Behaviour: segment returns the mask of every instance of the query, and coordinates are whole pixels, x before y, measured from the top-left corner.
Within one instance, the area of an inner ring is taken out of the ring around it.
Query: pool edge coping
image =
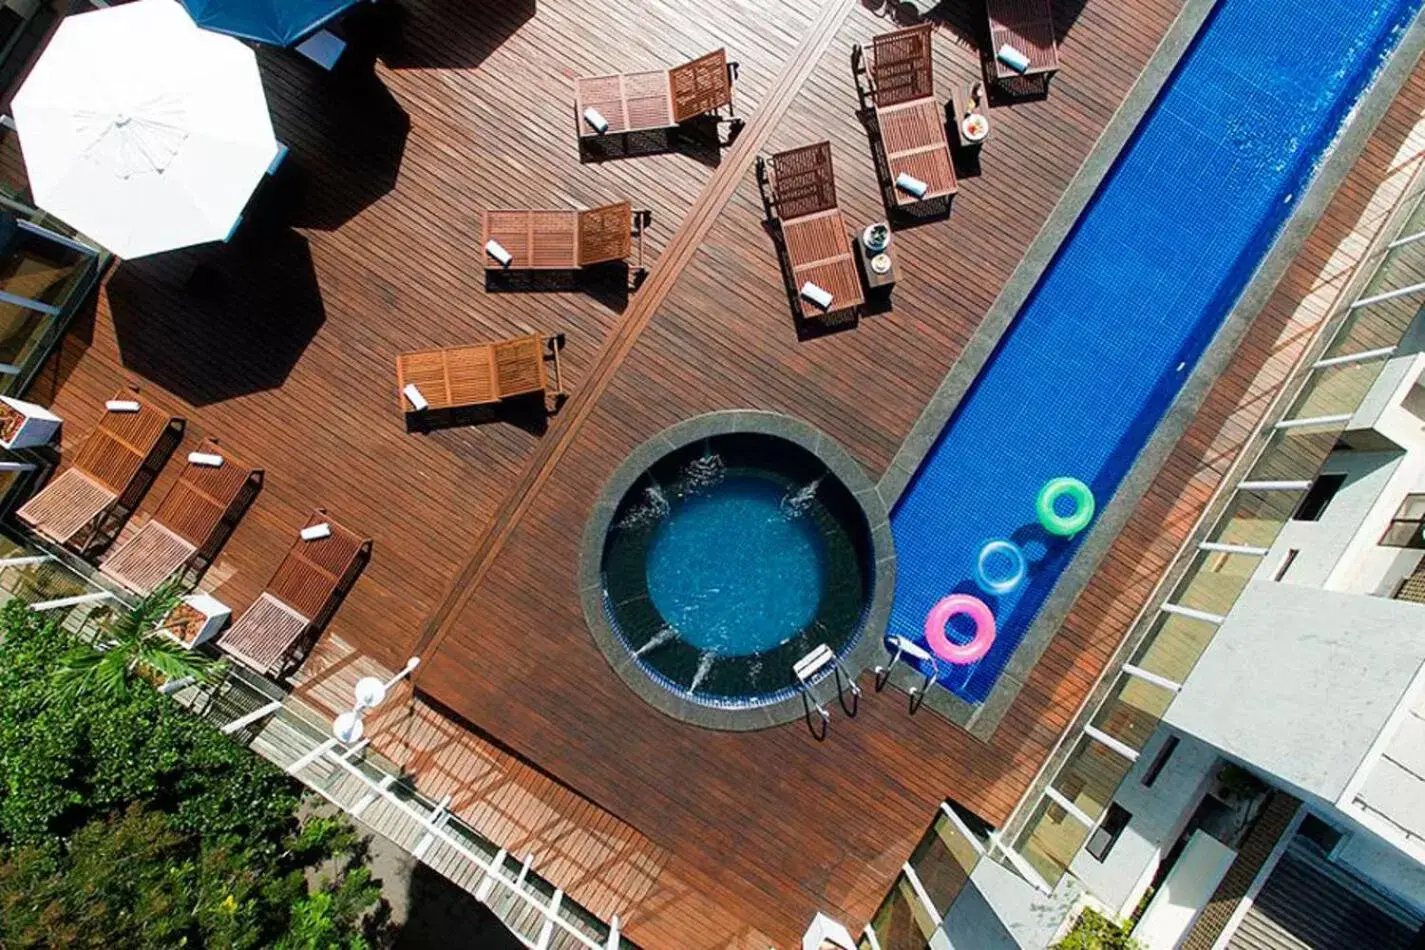
[[[1269,299],[1319,221],[1425,49],[1425,11],[1419,10],[1357,101],[1320,160],[1317,171],[1213,338],[1053,589],[981,704],[971,704],[943,688],[928,690],[923,704],[988,743],[1107,553],[1198,412],[1210,389],[1235,355],[1247,331]],[[923,410],[877,485],[892,510],[994,351],[1220,0],[1188,0],[998,296],[976,333]],[[904,691],[921,684],[922,675],[907,666],[893,670],[889,681]]]
[[[888,505],[876,482],[838,441],[817,427],[801,419],[778,412],[753,409],[733,409],[704,413],[664,428],[632,450],[603,484],[586,522],[579,549],[579,599],[585,623],[605,660],[628,689],[659,711],[685,724],[722,731],[749,732],[785,725],[811,715],[805,700],[811,691],[836,677],[831,666],[812,682],[810,689],[766,704],[748,707],[722,706],[699,702],[672,691],[642,669],[606,617],[601,570],[605,537],[621,499],[649,466],[672,451],[707,437],[732,434],[762,434],[784,438],[811,453],[843,484],[866,519],[871,548],[872,591],[855,644],[838,660],[842,670],[853,683],[863,672],[888,660],[883,639],[894,594],[896,562]]]

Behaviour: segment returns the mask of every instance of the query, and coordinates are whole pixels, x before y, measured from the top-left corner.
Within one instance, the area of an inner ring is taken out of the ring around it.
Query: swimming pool
[[[1082,541],[1047,535],[1035,518],[1035,495],[1048,479],[1068,475],[1089,483],[1103,511],[1266,254],[1348,114],[1423,0],[1317,0],[1309,5],[1275,0],[1220,0],[892,510],[891,521],[898,558],[897,581],[888,630],[925,646],[924,617],[949,592],[975,593],[992,606],[999,636],[984,658],[964,666],[939,665],[939,684],[970,703],[983,703]],[[973,581],[976,557],[986,541],[1015,540],[1029,558],[1028,578],[1010,594],[986,596]],[[951,640],[968,640],[968,631],[952,625]]]

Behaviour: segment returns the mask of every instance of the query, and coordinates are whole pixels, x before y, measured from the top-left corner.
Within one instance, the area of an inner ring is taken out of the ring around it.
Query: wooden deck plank
[[[895,233],[900,280],[893,309],[842,333],[798,340],[751,170],[751,154],[831,139],[841,208],[853,228],[885,216],[851,81],[848,50],[888,25],[852,0],[812,8],[780,0],[752,4],[667,0],[457,6],[433,0],[401,0],[399,30],[353,29],[353,58],[330,77],[288,53],[260,54],[280,137],[293,146],[291,162],[237,244],[125,264],[108,276],[94,316],[77,326],[33,394],[71,420],[91,417],[119,384],[135,378],[161,407],[189,418],[188,440],[210,436],[267,473],[266,485],[203,584],[238,610],[250,603],[314,505],[376,540],[373,559],[302,672],[302,698],[331,715],[347,707],[356,676],[399,668],[429,625],[448,627],[438,651],[424,653],[420,688],[441,702],[393,700],[368,722],[377,747],[499,845],[536,854],[538,869],[597,914],[620,913],[631,936],[649,948],[793,945],[815,909],[861,925],[945,796],[997,822],[1013,808],[1267,405],[1351,266],[1352,235],[1381,213],[1371,196],[1395,166],[1425,104],[1425,79],[1414,79],[1390,114],[988,745],[924,711],[911,718],[899,693],[868,694],[855,721],[838,715],[824,744],[796,725],[746,736],[705,732],[662,718],[613,677],[585,629],[576,594],[577,548],[592,497],[629,450],[661,428],[703,410],[749,406],[793,413],[828,431],[876,477],[969,337],[1176,13],[1177,0],[1101,0],[1062,4],[1062,70],[1046,99],[995,108],[979,175],[964,178],[950,218]],[[747,138],[713,162],[678,153],[578,164],[570,76],[670,66],[724,44],[743,65],[736,95]],[[528,418],[409,434],[390,396],[390,360],[399,351],[515,335],[524,328],[569,334],[562,357],[573,399],[544,429]],[[601,203],[626,197],[655,211],[647,247],[656,269],[631,298],[606,287],[487,293],[478,243],[479,212],[486,207]],[[941,93],[978,75],[982,12],[957,5],[935,32],[936,81]],[[148,497],[152,510],[179,466],[170,466]],[[367,35],[387,37],[372,75]],[[263,226],[281,213],[300,225],[295,233]]]

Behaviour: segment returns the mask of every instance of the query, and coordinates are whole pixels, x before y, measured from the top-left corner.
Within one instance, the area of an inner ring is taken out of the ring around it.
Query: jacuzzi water
[[[704,705],[745,708],[768,704],[791,695],[796,686],[793,670],[797,660],[822,644],[841,657],[857,643],[873,588],[872,546],[865,514],[848,489],[815,455],[784,439],[754,432],[724,433],[670,452],[649,465],[622,496],[605,536],[601,564],[605,616],[633,663],[662,687]]]
[[[743,476],[725,479],[710,491],[687,498],[674,505],[657,527],[647,560],[647,582],[652,603],[685,643],[720,656],[747,656],[784,644],[810,624],[816,615],[825,576],[825,547],[812,521],[785,504],[786,491],[781,485],[762,478]]]
[[[940,665],[940,684],[969,702],[983,702],[1082,541],[1048,536],[1035,521],[1034,496],[1049,478],[1071,475],[1090,484],[1102,513],[1266,254],[1356,101],[1421,6],[1421,0],[1221,0],[921,465],[891,516],[899,564],[890,630],[924,645],[923,620],[936,601],[954,590],[982,595],[995,613],[999,636],[988,656],[967,666]],[[985,541],[1015,539],[1029,558],[1029,577],[1015,591],[998,597],[984,594],[974,582],[976,558]],[[951,639],[968,635],[957,626]]]

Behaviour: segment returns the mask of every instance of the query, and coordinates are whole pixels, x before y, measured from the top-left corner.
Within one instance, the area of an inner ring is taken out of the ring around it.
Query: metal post
[[[282,708],[283,704],[281,700],[274,700],[268,704],[244,715],[221,728],[220,732],[225,735],[231,735],[252,724],[276,712]]]
[[[6,558],[0,558],[0,569],[35,565],[45,563],[54,559],[51,555],[36,555],[34,556],[25,556]]]
[[[1225,616],[1211,613],[1193,608],[1181,606],[1176,604],[1164,603],[1160,609],[1164,612],[1178,615],[1219,625],[1225,622]]]
[[[1322,359],[1313,364],[1313,370],[1357,362],[1364,362],[1379,359],[1387,358],[1393,355],[1397,347],[1393,346],[1385,347]]]
[[[556,889],[547,907],[543,909],[544,920],[537,941],[537,950],[547,950],[553,934],[554,924],[563,896],[563,889]]]
[[[1379,303],[1418,293],[1425,290],[1425,282],[1422,282],[1364,298],[1359,299],[1350,305],[1348,309],[1355,310]]]
[[[1131,747],[1114,737],[1091,725],[1086,725],[1084,729],[1085,734],[1130,761],[1136,761],[1139,753]]]
[[[1233,544],[1217,542],[1203,541],[1198,544],[1198,548],[1203,551],[1218,552],[1223,553],[1262,557],[1269,553],[1269,548],[1254,546]]]
[[[289,774],[294,774],[323,757],[326,753],[337,745],[339,740],[335,738],[328,738],[312,750],[297,759],[288,766],[286,770]]]
[[[30,609],[37,612],[99,602],[116,598],[113,593],[106,591],[78,595],[30,604]]]
[[[194,676],[186,676],[177,680],[169,681],[162,684],[158,687],[158,692],[163,695],[170,695],[183,689],[197,681]]]
[[[1051,786],[1045,787],[1045,795],[1059,806],[1074,819],[1088,828],[1093,828],[1096,822],[1074,803]]]

